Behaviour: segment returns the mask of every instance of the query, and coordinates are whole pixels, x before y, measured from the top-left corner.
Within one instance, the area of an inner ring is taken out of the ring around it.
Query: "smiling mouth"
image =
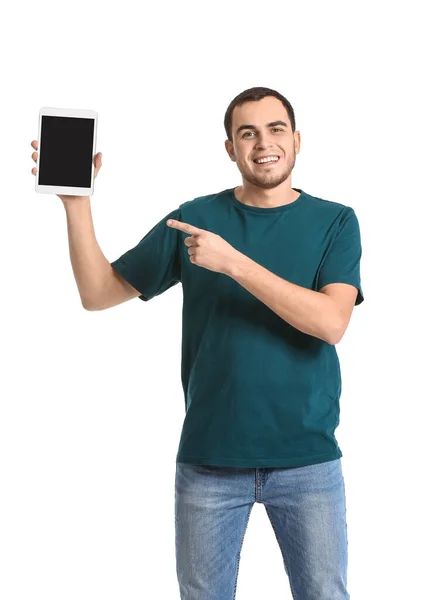
[[[259,167],[266,167],[270,166],[275,165],[279,162],[280,158],[281,157],[277,157],[277,160],[272,160],[264,162],[258,163],[260,162],[256,162],[256,160],[253,160],[254,164],[258,166]]]

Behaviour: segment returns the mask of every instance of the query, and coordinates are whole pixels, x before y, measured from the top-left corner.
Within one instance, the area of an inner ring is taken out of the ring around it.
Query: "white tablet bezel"
[[[79,196],[92,196],[94,189],[94,174],[95,172],[94,159],[96,152],[97,126],[97,112],[93,110],[66,108],[42,107],[39,112],[38,135],[38,148],[37,169],[35,187],[36,192],[44,193]],[[39,166],[41,151],[41,135],[42,117],[43,115],[53,116],[90,118],[94,119],[94,128],[92,160],[91,180],[90,187],[79,187],[41,185],[38,183],[39,173]]]

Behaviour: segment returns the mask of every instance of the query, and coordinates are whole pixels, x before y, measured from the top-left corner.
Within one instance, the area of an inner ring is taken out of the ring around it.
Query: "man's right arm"
[[[97,242],[94,230],[89,197],[78,197],[63,203],[66,211],[70,258],[75,278],[83,307],[88,311],[103,310],[109,308],[141,295],[141,293],[133,287],[114,270],[110,263],[103,254]]]

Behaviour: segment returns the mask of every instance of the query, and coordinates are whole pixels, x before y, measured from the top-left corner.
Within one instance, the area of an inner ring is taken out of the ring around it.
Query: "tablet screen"
[[[43,185],[87,188],[91,186],[93,155],[94,119],[89,118],[54,116],[42,115],[40,142],[40,150],[39,177],[38,184]]]

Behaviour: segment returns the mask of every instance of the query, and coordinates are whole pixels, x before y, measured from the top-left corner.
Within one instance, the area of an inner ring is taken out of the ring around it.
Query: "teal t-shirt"
[[[218,234],[239,251],[285,280],[315,291],[330,283],[348,283],[358,288],[356,306],[364,300],[360,279],[361,240],[358,221],[353,208],[313,196],[295,187],[300,195],[293,203],[272,208],[248,206],[236,199],[233,188],[182,203],[153,227],[138,244],[111,264],[117,272],[142,294],[138,297],[145,301],[159,295],[181,281],[183,289],[181,378],[186,410],[176,461],[184,463],[244,467],[297,467],[334,460],[343,455],[333,434],[339,423],[339,400],[341,393],[341,373],[335,346],[294,328],[232,278],[190,263],[188,248],[183,242],[187,234],[166,225],[167,218],[173,218]]]

